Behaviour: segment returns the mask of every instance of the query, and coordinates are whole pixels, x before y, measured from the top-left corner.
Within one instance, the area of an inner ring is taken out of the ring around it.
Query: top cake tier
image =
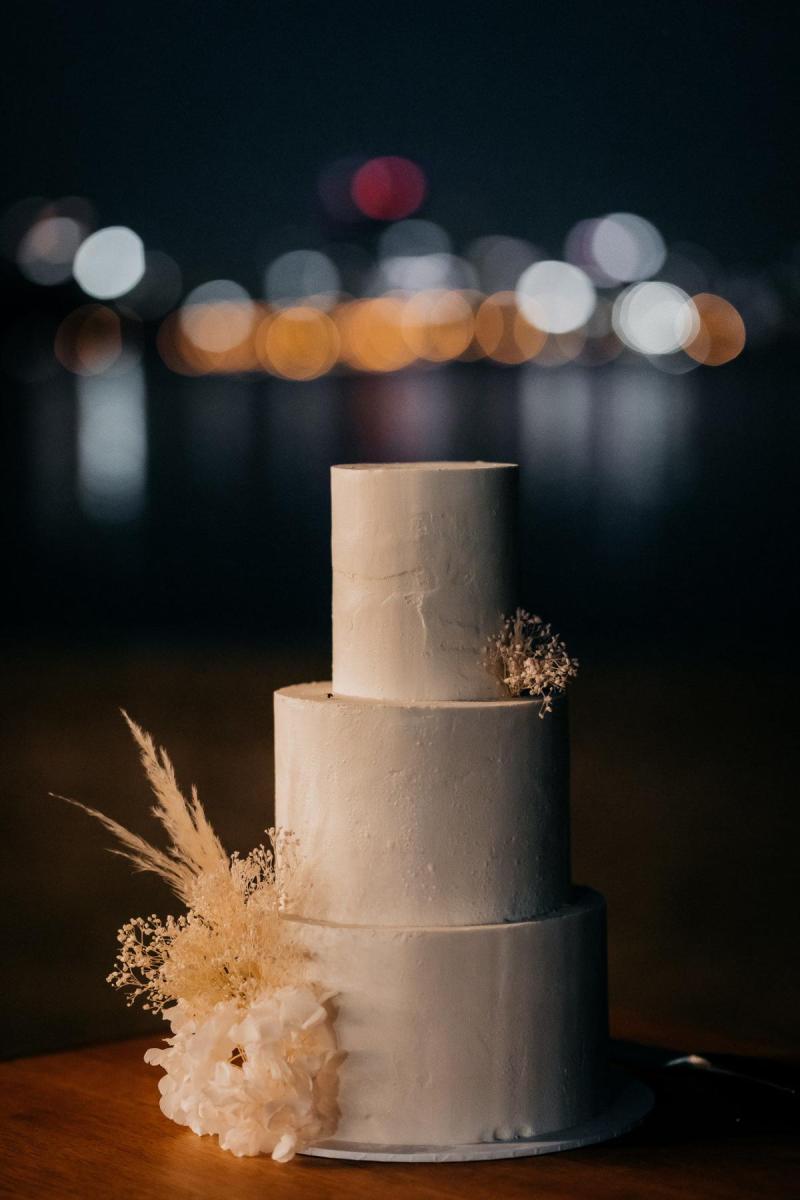
[[[336,694],[387,700],[485,700],[501,697],[503,689],[482,663],[486,642],[516,605],[516,465],[478,462],[427,462],[347,465],[332,467],[333,657],[333,689]]]

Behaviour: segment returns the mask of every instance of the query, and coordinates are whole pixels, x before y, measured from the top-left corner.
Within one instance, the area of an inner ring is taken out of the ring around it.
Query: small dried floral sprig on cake
[[[170,836],[167,850],[161,850],[98,811],[69,800],[100,821],[122,844],[116,852],[130,859],[138,869],[159,874],[187,906],[185,915],[131,919],[118,933],[120,948],[109,982],[170,1022],[173,1037],[166,1038],[167,1049],[148,1049],[144,1060],[166,1070],[159,1083],[163,1114],[201,1134],[217,1134],[221,1147],[239,1156],[266,1153],[284,1163],[307,1145],[331,1136],[337,1126],[338,1067],[343,1057],[336,1045],[332,996],[308,978],[308,956],[281,915],[297,849],[291,832],[268,829],[269,845],[258,846],[244,858],[227,854],[207,819],[194,787],[188,800],[181,794],[167,753],[123,713],[140,751],[142,762],[157,801],[151,810]]]
[[[565,691],[569,681],[577,675],[579,664],[577,658],[570,657],[565,644],[540,617],[518,608],[514,615],[505,619],[500,634],[490,637],[485,653],[485,664],[508,689],[511,695],[518,696],[524,692],[541,701],[540,718],[551,711],[555,696]]]

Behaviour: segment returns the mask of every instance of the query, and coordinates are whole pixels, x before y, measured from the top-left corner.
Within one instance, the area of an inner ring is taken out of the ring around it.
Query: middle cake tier
[[[355,924],[416,926],[485,924],[525,920],[555,910],[568,900],[570,886],[567,711],[563,701],[543,720],[534,700],[389,702],[332,695],[330,682],[295,685],[275,692],[276,825],[297,835],[298,853],[288,896],[287,912],[313,920]]]

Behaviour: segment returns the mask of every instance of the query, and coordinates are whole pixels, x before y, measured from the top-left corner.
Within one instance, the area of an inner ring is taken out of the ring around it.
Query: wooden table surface
[[[163,1118],[158,1107],[157,1072],[142,1062],[143,1051],[156,1040],[148,1037],[0,1063],[0,1195],[18,1200],[109,1197],[113,1200],[247,1200],[251,1197],[418,1197],[427,1200],[478,1197],[498,1200],[525,1196],[646,1200],[695,1197],[711,1200],[794,1197],[800,1194],[800,1155],[784,1109],[768,1112],[749,1094],[746,1111],[719,1082],[678,1073],[649,1077],[657,1092],[657,1108],[638,1130],[612,1143],[555,1155],[475,1164],[359,1164],[299,1157],[286,1166],[277,1165],[268,1158],[239,1159],[219,1150],[215,1139],[201,1138]],[[722,1050],[735,1048],[720,1038],[695,1041],[691,1030],[651,1028],[630,1016],[616,1014],[615,1034],[692,1049]]]

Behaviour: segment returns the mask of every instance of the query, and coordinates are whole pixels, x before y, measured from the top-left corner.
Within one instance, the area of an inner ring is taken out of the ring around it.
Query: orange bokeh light
[[[694,336],[683,348],[688,355],[699,363],[711,366],[723,365],[737,357],[743,349],[746,341],[746,332],[744,322],[735,307],[720,296],[708,293],[700,293],[692,298],[699,317],[699,326]]]
[[[256,332],[255,349],[261,365],[270,372],[284,378],[303,381],[316,378],[330,371],[337,361],[340,347],[340,338],[335,324],[326,313],[308,306],[298,306],[285,309],[262,321]]]
[[[341,340],[340,358],[345,364],[355,369],[368,372],[389,372],[403,369],[414,361],[415,356],[403,336],[402,325],[404,302],[398,297],[386,296],[372,299],[353,301],[338,308],[335,317]]]
[[[529,322],[518,309],[514,292],[498,292],[484,300],[479,309],[475,321],[475,337],[484,354],[495,361],[503,364],[512,365],[531,360],[538,355],[545,343],[547,335]]]
[[[231,303],[224,302],[219,304],[206,304],[193,306],[191,324],[186,321],[186,308],[169,315],[161,324],[157,337],[157,345],[162,359],[169,368],[181,374],[193,375],[242,373],[258,369],[259,363],[254,344],[255,327],[258,316],[264,310],[255,305],[248,305],[248,319],[239,326],[232,324]]]

